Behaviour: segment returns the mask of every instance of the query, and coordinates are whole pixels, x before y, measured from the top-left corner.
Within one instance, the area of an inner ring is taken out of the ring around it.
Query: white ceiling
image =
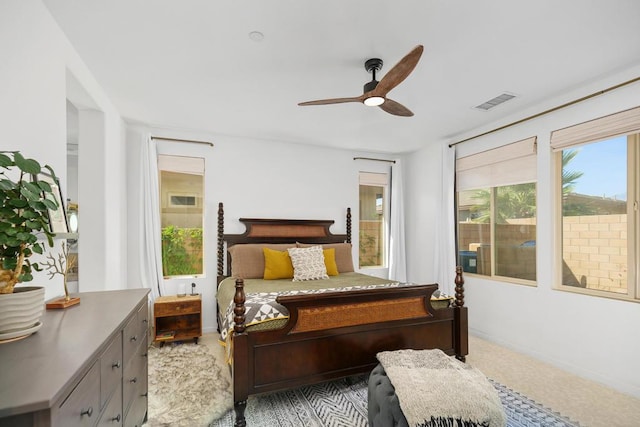
[[[437,140],[455,137],[585,84],[635,65],[640,61],[640,1],[636,0],[348,0],[180,0],[112,0],[106,1],[42,0],[125,119],[146,124],[199,132],[380,152],[408,152]],[[325,98],[359,96],[370,77],[363,65],[366,58],[379,57],[385,62],[378,79],[417,44],[425,45],[424,55],[413,73],[387,96],[413,110],[415,117],[398,117],[358,103],[300,107],[298,102]],[[518,97],[486,113],[471,108],[505,92],[516,93]],[[252,30],[265,34],[259,43],[248,38]]]

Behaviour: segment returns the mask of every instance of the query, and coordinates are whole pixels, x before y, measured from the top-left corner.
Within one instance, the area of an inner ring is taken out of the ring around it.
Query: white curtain
[[[406,282],[407,278],[405,238],[405,223],[403,193],[403,170],[400,159],[396,159],[391,168],[391,205],[390,214],[389,275],[389,279],[400,282]]]
[[[455,284],[454,284],[456,260],[455,223],[455,147],[450,147],[444,144],[442,152],[442,174],[441,203],[436,222],[436,250],[434,260],[434,270],[436,274],[436,280],[439,285],[441,290],[447,294],[454,295]]]
[[[151,290],[152,299],[155,300],[158,296],[165,295],[162,267],[161,240],[161,232],[157,154],[156,142],[147,134],[143,139],[141,146],[141,154],[140,181],[142,185],[140,201],[140,235],[138,239],[140,246],[139,250],[140,258],[140,270],[142,286]]]

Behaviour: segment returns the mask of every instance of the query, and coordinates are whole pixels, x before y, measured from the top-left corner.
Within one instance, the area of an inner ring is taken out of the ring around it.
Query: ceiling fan
[[[301,106],[318,105],[323,105],[354,102],[361,102],[368,106],[378,106],[388,113],[399,116],[413,116],[413,112],[401,104],[386,97],[388,93],[406,79],[416,66],[424,50],[423,45],[419,45],[414,48],[404,57],[378,82],[376,79],[376,72],[382,68],[383,62],[381,59],[377,58],[368,59],[365,63],[365,69],[372,74],[372,80],[364,85],[363,95],[357,97],[337,98],[302,102],[297,105]]]

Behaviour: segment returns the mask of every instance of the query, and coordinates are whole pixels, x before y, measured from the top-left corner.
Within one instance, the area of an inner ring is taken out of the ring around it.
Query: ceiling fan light
[[[382,97],[378,96],[373,96],[367,98],[363,101],[365,105],[370,106],[378,106],[384,103],[385,101],[386,100]]]

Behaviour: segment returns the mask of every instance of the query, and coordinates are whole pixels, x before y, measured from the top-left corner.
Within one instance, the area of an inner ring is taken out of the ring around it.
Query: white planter
[[[29,286],[16,286],[12,294],[0,294],[0,340],[12,340],[21,337],[27,336],[37,331],[43,325],[40,321],[45,309],[44,299],[45,297],[45,291],[44,287]]]

